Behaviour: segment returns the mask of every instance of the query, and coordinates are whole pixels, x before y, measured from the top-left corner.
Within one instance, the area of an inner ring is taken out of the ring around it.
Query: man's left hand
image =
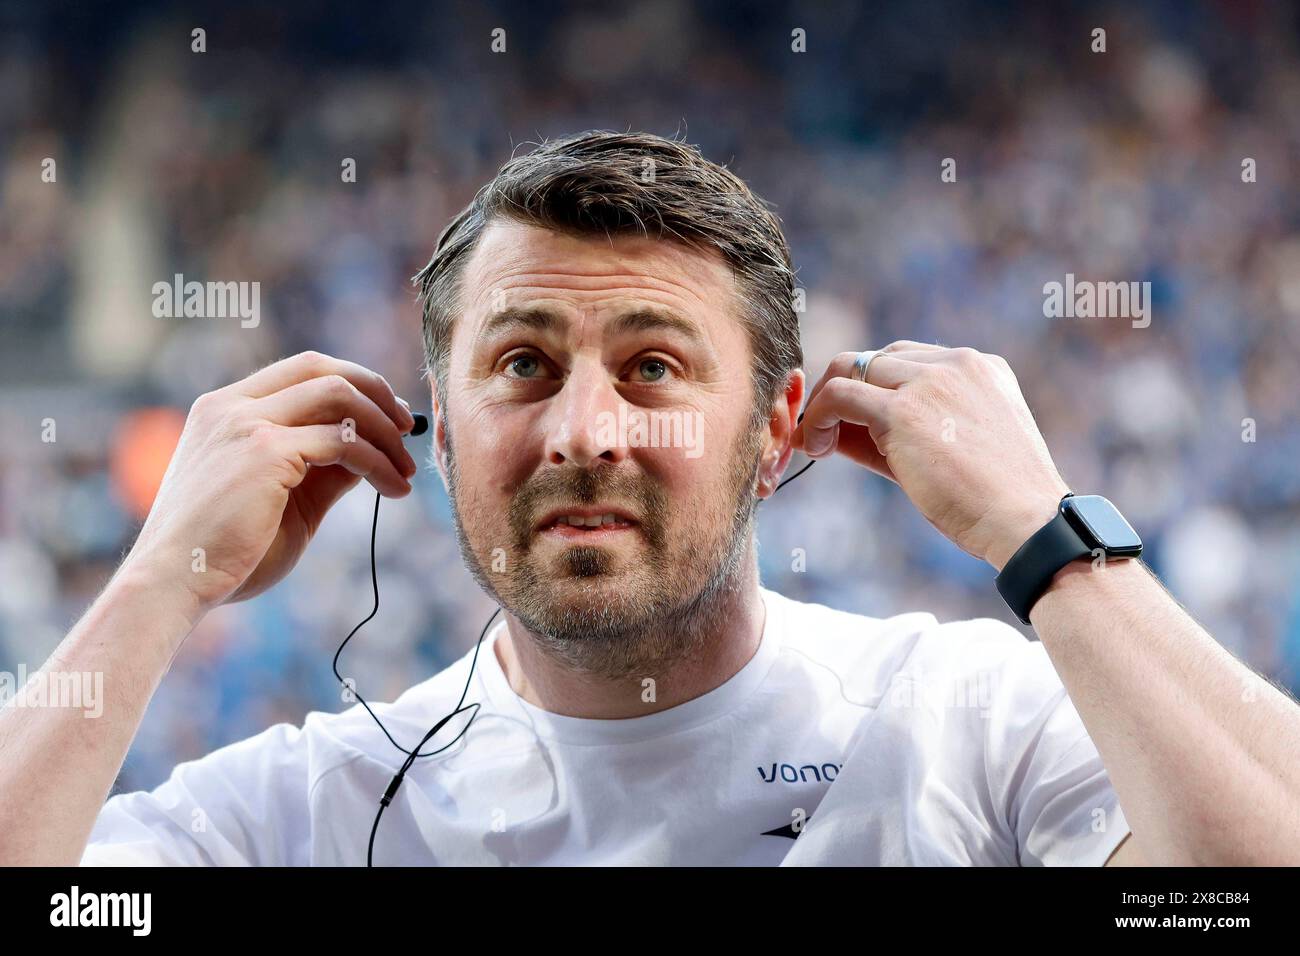
[[[968,348],[950,348],[899,340],[884,347],[870,363],[866,383],[849,378],[858,352],[838,354],[812,390],[792,444],[815,459],[838,452],[898,484],[928,521],[959,547],[1001,569],[1014,552],[1055,514],[1060,499],[1070,490],[1056,468],[1009,365],[1003,358]]]

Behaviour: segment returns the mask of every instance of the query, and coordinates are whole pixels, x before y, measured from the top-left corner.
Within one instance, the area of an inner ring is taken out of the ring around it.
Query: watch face
[[[1065,499],[1061,506],[1067,518],[1090,546],[1103,548],[1107,554],[1118,556],[1136,556],[1140,554],[1142,545],[1139,536],[1115,507],[1105,497],[1092,495],[1088,496],[1073,496]]]

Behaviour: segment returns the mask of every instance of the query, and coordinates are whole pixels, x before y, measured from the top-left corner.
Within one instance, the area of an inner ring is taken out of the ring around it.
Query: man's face
[[[439,427],[435,446],[444,459],[463,555],[477,578],[554,653],[576,668],[606,674],[635,673],[685,649],[656,637],[733,587],[750,548],[757,468],[772,439],[767,427],[754,428],[749,341],[739,322],[732,273],[721,258],[674,243],[631,237],[576,237],[500,219],[487,227],[461,277],[461,311],[454,324],[447,374],[445,428]]]

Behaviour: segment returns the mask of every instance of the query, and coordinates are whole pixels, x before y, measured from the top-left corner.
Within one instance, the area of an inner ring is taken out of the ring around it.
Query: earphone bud
[[[429,421],[427,417],[420,413],[412,413],[415,423],[409,433],[409,437],[415,437],[423,434],[429,429]]]

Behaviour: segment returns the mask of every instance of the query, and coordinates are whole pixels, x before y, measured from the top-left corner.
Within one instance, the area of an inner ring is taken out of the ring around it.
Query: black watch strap
[[[1029,614],[1038,599],[1046,590],[1057,572],[1071,562],[1091,554],[1091,549],[1059,508],[1054,518],[1025,542],[1015,553],[996,577],[996,586],[1002,597],[1023,624],[1030,624]]]

